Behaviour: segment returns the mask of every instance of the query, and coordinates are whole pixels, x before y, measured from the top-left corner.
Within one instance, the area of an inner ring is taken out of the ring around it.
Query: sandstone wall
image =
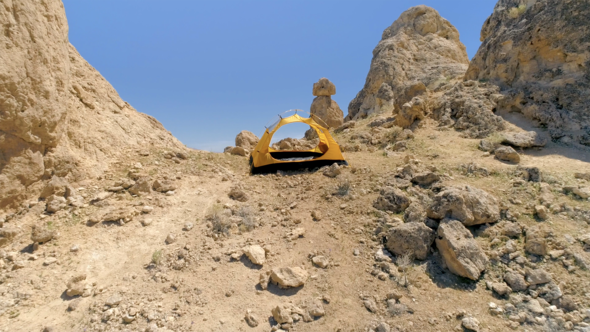
[[[499,85],[506,98],[500,107],[507,111],[520,112],[529,118],[537,121],[539,125],[549,127],[552,138],[567,143],[579,142],[590,146],[590,111],[588,107],[590,100],[590,26],[587,21],[590,16],[590,1],[534,0],[521,1],[515,0],[499,0],[492,15],[487,19],[482,28],[481,35],[482,44],[470,65],[465,80],[487,81]]]
[[[82,58],[68,40],[68,26],[63,5],[60,0],[3,0],[0,6],[0,22],[3,32],[0,36],[0,207],[11,205],[26,197],[33,184],[54,174],[75,180],[90,175],[95,175],[107,168],[111,158],[132,147],[166,146],[182,148],[181,144],[153,118],[137,112],[120,98],[112,86],[91,66]]]

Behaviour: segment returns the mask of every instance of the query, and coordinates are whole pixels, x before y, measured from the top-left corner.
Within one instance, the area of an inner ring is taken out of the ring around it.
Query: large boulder
[[[243,130],[236,136],[235,141],[235,146],[241,148],[246,151],[250,151],[254,149],[258,143],[259,139],[256,135],[251,132],[244,130]],[[232,154],[236,154],[233,151],[232,152]]]
[[[457,275],[474,280],[477,280],[485,269],[488,263],[488,259],[484,252],[478,245],[470,231],[466,229],[460,221],[454,220],[444,220],[439,226],[437,233],[436,245],[446,265],[451,272]]]
[[[469,63],[465,46],[461,43],[457,29],[445,19],[441,17],[437,11],[421,4],[406,11],[389,27],[384,31],[381,40],[373,51],[373,57],[364,87],[351,102],[348,108],[347,121],[364,117],[372,113],[389,112],[395,109],[399,111],[404,104],[410,102],[413,98],[446,84],[449,80],[462,78]]]
[[[421,260],[426,259],[435,236],[434,231],[422,223],[407,223],[391,228],[389,235],[388,233],[386,246],[389,251],[397,255],[405,255],[409,254],[413,258]]]
[[[373,205],[376,209],[386,211],[390,211],[394,213],[399,213],[404,211],[409,206],[411,202],[407,195],[401,190],[397,188],[391,187],[385,187],[380,190],[380,196],[374,201]]]
[[[590,30],[587,19],[590,15],[590,7],[587,1],[568,1],[556,0],[534,1],[499,0],[492,14],[485,22],[481,30],[481,46],[471,62],[464,78],[470,80],[485,80],[498,85],[507,98],[499,105],[502,112],[519,112],[540,125],[547,126],[553,139],[565,138],[565,142],[573,140],[585,144],[590,144],[590,119],[587,105],[590,99],[590,42],[588,38]]]
[[[489,223],[494,223],[500,219],[500,212],[498,202],[496,198],[490,194],[480,189],[469,186],[466,186],[461,188],[455,187],[448,188],[435,196],[432,203],[427,210],[427,217],[434,219],[440,219],[449,218],[461,221],[466,226],[470,226]]]

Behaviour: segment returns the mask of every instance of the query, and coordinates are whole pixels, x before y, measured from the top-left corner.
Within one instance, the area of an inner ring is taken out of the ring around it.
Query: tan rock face
[[[513,0],[499,0],[493,13],[485,22],[481,31],[482,44],[470,65],[465,78],[471,80],[487,80],[500,86],[507,98],[500,106],[506,111],[517,111],[549,128],[553,139],[560,139],[564,137],[590,145],[590,119],[587,105],[590,97],[590,41],[588,37],[590,30],[587,20],[590,15],[590,7],[586,1],[563,1],[557,0],[520,2]]]
[[[395,105],[399,108],[406,103],[429,90],[434,90],[452,79],[462,77],[469,63],[465,47],[460,41],[457,29],[439,15],[437,11],[421,4],[406,11],[388,28],[384,32],[381,40],[374,50],[370,69],[364,87],[350,104],[346,121],[377,112],[393,111]]]
[[[68,40],[68,26],[62,1],[45,1],[24,0],[20,1],[4,1],[0,6],[0,24],[5,27],[5,33],[0,36],[0,111],[0,208],[9,205],[14,205],[25,197],[26,188],[43,177],[55,175],[72,180],[78,180],[88,175],[98,175],[108,167],[110,158],[121,153],[123,149],[135,146],[171,146],[182,148],[181,144],[152,117],[139,113],[121,99],[111,85],[81,57]]]

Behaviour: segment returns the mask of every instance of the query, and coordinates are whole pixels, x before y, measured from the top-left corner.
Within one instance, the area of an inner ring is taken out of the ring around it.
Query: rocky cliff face
[[[76,180],[88,175],[95,175],[106,168],[110,158],[129,148],[137,147],[148,148],[152,145],[178,147],[183,146],[153,118],[137,112],[120,98],[112,86],[82,58],[68,40],[68,26],[63,5],[59,0],[31,0],[15,1],[7,0],[0,3],[0,23],[4,31],[0,37],[0,207],[13,204],[26,196],[27,191],[35,190],[31,186],[41,179],[56,175]]]
[[[465,78],[469,80],[488,80],[500,86],[506,98],[501,106],[508,111],[516,111],[550,129],[552,138],[564,142],[578,142],[590,146],[590,113],[587,108],[590,97],[590,27],[587,22],[590,15],[590,5],[589,1],[535,0],[522,1],[512,0],[500,0],[495,7],[494,12],[484,24],[481,33],[482,45],[470,65]]]
[[[413,98],[426,92],[435,90],[452,80],[463,76],[469,63],[465,47],[460,41],[457,29],[450,23],[439,15],[437,11],[429,7],[421,5],[411,8],[403,13],[394,23],[383,32],[382,39],[374,50],[370,69],[364,87],[350,103],[346,120],[355,119],[373,113],[400,110],[401,106]]]

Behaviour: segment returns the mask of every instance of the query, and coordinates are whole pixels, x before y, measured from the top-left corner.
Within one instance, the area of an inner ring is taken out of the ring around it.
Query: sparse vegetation
[[[228,235],[231,224],[227,216],[223,215],[223,206],[216,204],[210,210],[205,219],[211,223],[211,230],[215,233]]]
[[[411,253],[409,252],[404,253],[404,254],[397,257],[396,262],[397,266],[401,269],[402,275],[400,278],[399,283],[404,287],[408,287],[410,284],[408,278],[408,272],[410,269],[413,262],[413,257]]]
[[[256,226],[256,216],[253,210],[250,206],[241,206],[236,213],[236,215],[242,218],[242,222],[239,226],[239,227],[242,232],[247,231],[252,231]]]
[[[161,261],[163,254],[163,250],[159,249],[161,250],[156,250],[152,255],[152,257],[151,262],[155,265],[159,265]]]
[[[517,18],[526,11],[527,7],[527,5],[526,4],[522,4],[517,7],[513,7],[509,9],[509,16],[512,18]]]
[[[341,196],[345,196],[349,194],[351,186],[350,183],[351,182],[347,179],[343,180],[341,180],[337,186],[335,191],[336,195]]]

